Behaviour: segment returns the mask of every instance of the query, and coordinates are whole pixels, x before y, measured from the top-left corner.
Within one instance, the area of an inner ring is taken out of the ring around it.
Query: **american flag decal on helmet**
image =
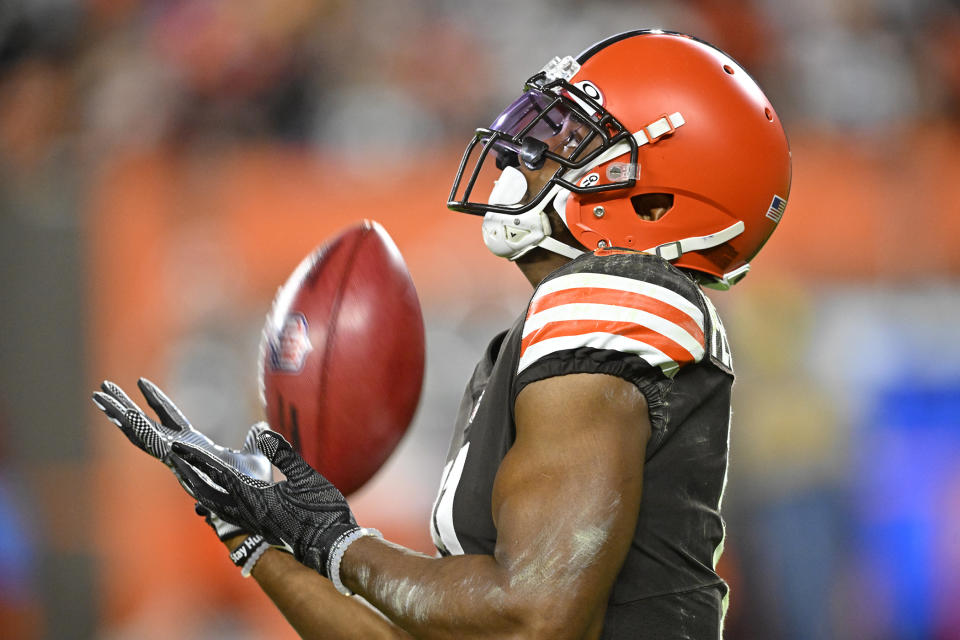
[[[697,305],[672,290],[650,283],[619,276],[593,273],[576,273],[558,277],[541,285],[531,301],[524,326],[518,373],[545,356],[555,352],[586,347],[634,354],[672,378],[683,365],[701,361],[705,354],[704,315]]]
[[[777,195],[775,195],[767,212],[766,217],[776,223],[779,223],[785,210],[787,203],[785,199]]]

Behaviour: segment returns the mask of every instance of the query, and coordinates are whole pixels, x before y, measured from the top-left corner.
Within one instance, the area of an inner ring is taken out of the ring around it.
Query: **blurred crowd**
[[[0,246],[5,280],[0,408],[0,537],[0,616],[17,637],[109,637],[205,637],[261,637],[225,606],[187,629],[159,621],[148,597],[116,603],[126,585],[115,569],[101,572],[98,544],[36,527],[71,524],[44,512],[75,513],[83,499],[58,502],[55,488],[86,477],[104,448],[96,440],[104,425],[65,428],[64,416],[82,415],[93,351],[90,326],[110,327],[123,308],[91,309],[91,245],[122,254],[124,267],[148,248],[126,246],[128,235],[94,224],[107,199],[152,194],[174,229],[157,241],[173,258],[183,301],[166,310],[182,319],[175,343],[148,353],[164,366],[170,386],[216,428],[246,420],[253,413],[238,371],[256,341],[257,311],[236,307],[231,275],[243,269],[214,242],[196,242],[206,229],[220,229],[204,207],[220,193],[214,183],[239,155],[262,149],[334,165],[370,181],[389,180],[396,169],[427,161],[434,150],[459,147],[517,94],[524,80],[555,55],[575,54],[598,39],[625,29],[650,27],[689,32],[728,51],[750,71],[773,100],[794,144],[825,139],[846,158],[865,155],[899,166],[912,160],[901,144],[922,130],[948,141],[960,136],[960,7],[955,0],[593,0],[391,0],[0,0]],[[930,273],[901,290],[886,283],[758,275],[718,302],[728,321],[739,371],[730,491],[726,506],[732,535],[722,570],[734,587],[728,638],[960,638],[960,573],[930,567],[960,568],[957,527],[960,521],[960,395],[960,354],[949,339],[960,302],[956,273]],[[432,497],[461,385],[486,338],[511,317],[506,304],[448,299],[442,286],[421,288],[428,323],[428,378],[418,418],[393,471],[415,508],[396,515],[396,535],[420,526]],[[148,177],[174,168],[175,176],[132,191],[103,189],[119,169],[149,157]],[[109,510],[77,526],[101,533],[115,522]],[[41,469],[56,468],[58,484],[36,488]],[[455,167],[428,178],[446,189]],[[393,501],[368,499],[369,509],[389,510]],[[921,459],[902,452],[922,441]],[[65,613],[57,604],[66,601],[86,603]],[[878,464],[911,471],[883,475]],[[267,182],[276,178],[271,167],[256,174]],[[134,348],[121,340],[112,353]],[[200,396],[219,398],[203,408]],[[905,375],[922,368],[921,381]],[[521,289],[509,291],[522,305]]]
[[[702,0],[637,2],[556,0],[463,2],[459,0],[249,0],[5,0],[0,9],[0,148],[7,171],[28,171],[71,151],[89,167],[119,151],[154,145],[216,145],[262,139],[362,155],[371,149],[401,153],[416,146],[464,136],[479,123],[485,123],[528,76],[554,55],[578,51],[601,35],[626,28],[661,25],[690,31],[728,51],[758,78],[792,130],[806,126],[855,132],[880,140],[908,122],[960,118],[960,11],[951,0],[818,0],[811,2]]]

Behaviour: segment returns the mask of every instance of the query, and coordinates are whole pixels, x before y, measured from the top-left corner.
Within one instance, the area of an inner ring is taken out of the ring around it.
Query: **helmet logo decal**
[[[586,187],[591,186],[599,182],[600,178],[599,173],[594,172],[587,175],[580,181],[579,186],[582,187]]]
[[[766,217],[775,223],[779,223],[785,210],[787,204],[787,200],[777,195],[774,195],[772,202],[766,213]]]
[[[585,94],[601,106],[604,106],[604,101],[603,96],[599,89],[594,84],[589,81],[583,81],[574,83],[574,86],[578,88]]]
[[[589,98],[602,107],[604,106],[604,98],[598,87],[589,81],[585,80],[572,84]],[[570,98],[583,108],[589,115],[594,115],[596,110],[586,102],[576,95],[572,93],[568,96]]]

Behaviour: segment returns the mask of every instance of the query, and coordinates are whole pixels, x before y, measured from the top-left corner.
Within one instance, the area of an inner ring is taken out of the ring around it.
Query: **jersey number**
[[[460,555],[464,553],[455,531],[453,520],[453,502],[462,474],[470,444],[468,441],[459,451],[456,457],[445,466],[438,496],[434,506],[431,524],[431,532],[434,543],[438,550],[444,555]]]
[[[713,303],[705,294],[701,294],[707,308],[710,318],[711,331],[709,336],[706,336],[707,343],[707,347],[711,360],[716,364],[731,374],[733,370],[732,356],[725,329]]]

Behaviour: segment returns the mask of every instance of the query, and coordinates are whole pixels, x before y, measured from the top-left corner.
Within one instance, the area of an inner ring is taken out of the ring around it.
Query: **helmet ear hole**
[[[673,194],[665,193],[645,193],[634,196],[630,198],[633,207],[639,218],[646,221],[654,221],[658,220],[668,213],[673,206],[674,202],[674,198]]]

